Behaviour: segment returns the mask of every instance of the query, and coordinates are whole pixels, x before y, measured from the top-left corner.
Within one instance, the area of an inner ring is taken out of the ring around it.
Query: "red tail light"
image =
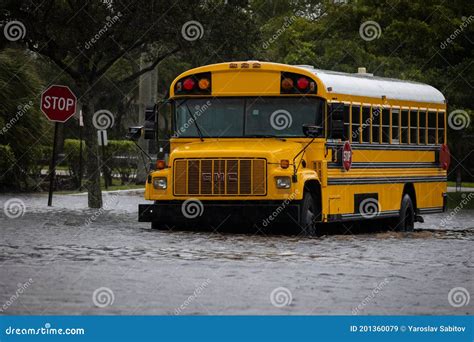
[[[298,89],[303,90],[307,89],[309,82],[307,78],[303,77],[302,77],[298,79],[297,84]]]
[[[191,78],[188,78],[184,80],[183,84],[183,88],[188,91],[193,89],[195,85],[195,81]]]
[[[317,85],[313,79],[309,76],[304,75],[296,73],[286,72],[282,72],[280,82],[280,94],[317,94]]]

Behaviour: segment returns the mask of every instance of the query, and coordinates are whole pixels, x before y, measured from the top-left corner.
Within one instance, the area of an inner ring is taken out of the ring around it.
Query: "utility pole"
[[[139,111],[138,122],[143,125],[145,121],[145,107],[157,103],[157,77],[158,79],[157,67],[155,69],[140,76],[139,81],[139,96],[138,105]],[[138,161],[137,176],[136,183],[144,183],[147,175],[147,165],[145,165],[140,161]],[[138,142],[141,148],[149,154],[155,152],[154,145],[151,149],[149,145],[154,144],[154,141],[148,141],[140,138]],[[140,69],[143,69],[149,66],[149,62],[146,62],[146,55],[142,54],[140,58]]]

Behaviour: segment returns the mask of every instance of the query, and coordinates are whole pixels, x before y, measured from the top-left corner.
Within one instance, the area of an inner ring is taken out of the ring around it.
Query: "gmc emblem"
[[[214,182],[225,181],[226,179],[226,174],[223,172],[214,172],[213,174],[211,173],[202,173],[202,181],[205,182],[211,182],[213,177],[214,178]],[[227,178],[228,182],[237,182],[238,178],[237,173],[233,172],[229,172],[228,174],[227,172]]]

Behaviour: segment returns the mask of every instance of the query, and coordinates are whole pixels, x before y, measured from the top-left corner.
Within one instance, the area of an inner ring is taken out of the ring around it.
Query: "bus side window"
[[[419,112],[419,143],[422,144],[426,144],[426,112],[427,111],[423,110]]]
[[[418,144],[418,111],[416,110],[410,110],[410,143],[413,144]]]
[[[382,113],[382,122],[381,120],[382,128],[382,141],[383,143],[387,143],[389,142],[389,138],[390,122],[390,109],[388,108],[383,108]]]
[[[408,129],[408,110],[402,110],[401,113],[401,142],[404,143],[408,143],[408,138],[409,134]]]
[[[361,128],[362,134],[362,142],[370,142],[370,111],[371,107],[369,106],[363,106],[362,119],[362,124]]]
[[[441,144],[445,143],[444,139],[445,135],[445,112],[438,112],[438,139],[437,143],[440,144]]]
[[[391,137],[392,143],[399,143],[399,109],[395,108],[392,108],[392,133]]]
[[[355,142],[359,142],[359,138],[360,136],[359,132],[360,120],[360,106],[352,105],[352,141]]]
[[[350,117],[350,105],[346,104],[344,106],[344,111],[343,118],[345,135],[347,138],[351,137]]]
[[[380,142],[379,137],[380,139],[379,129],[381,114],[381,107],[376,106],[372,106],[372,142],[374,143],[378,143]]]
[[[428,144],[435,144],[436,142],[436,112],[430,111],[428,113]]]

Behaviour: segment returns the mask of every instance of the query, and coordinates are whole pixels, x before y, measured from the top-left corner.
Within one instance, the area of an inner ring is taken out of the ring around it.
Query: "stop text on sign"
[[[73,108],[74,108],[75,104],[75,103],[74,99],[70,98],[65,98],[54,96],[45,96],[44,99],[44,103],[43,108],[48,109],[50,108],[54,110],[59,109],[57,110],[64,111],[64,110],[68,111]]]

